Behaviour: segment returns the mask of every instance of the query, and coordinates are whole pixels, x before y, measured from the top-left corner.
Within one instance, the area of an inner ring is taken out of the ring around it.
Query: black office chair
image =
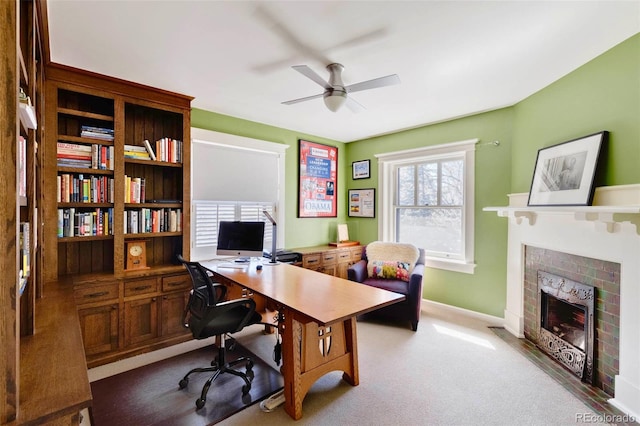
[[[261,317],[255,310],[256,305],[254,299],[246,298],[225,301],[226,287],[218,283],[214,283],[204,267],[199,262],[187,262],[178,254],[179,261],[185,265],[191,277],[193,286],[183,319],[184,326],[190,329],[195,339],[203,339],[215,336],[219,336],[218,356],[211,362],[211,367],[195,368],[189,371],[179,383],[180,390],[185,388],[189,381],[189,375],[198,372],[215,372],[204,385],[200,397],[196,401],[197,410],[205,405],[208,390],[212,383],[220,374],[228,373],[241,377],[246,384],[241,388],[243,397],[250,391],[251,387],[253,361],[247,357],[242,357],[231,362],[226,362],[225,335],[229,333],[234,333],[240,331],[246,326],[261,322]],[[246,374],[230,368],[242,363],[246,363]]]

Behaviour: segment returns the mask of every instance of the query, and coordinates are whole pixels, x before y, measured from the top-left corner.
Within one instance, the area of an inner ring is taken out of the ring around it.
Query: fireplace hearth
[[[594,380],[593,370],[594,362],[594,310],[595,288],[569,279],[542,271],[538,271],[538,322],[539,326],[537,344],[541,349],[569,370],[583,381],[592,384]]]

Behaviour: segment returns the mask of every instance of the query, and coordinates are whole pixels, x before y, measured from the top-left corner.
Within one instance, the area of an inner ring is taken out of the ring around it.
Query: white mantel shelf
[[[529,225],[535,225],[536,220],[538,215],[549,214],[573,214],[575,219],[579,221],[590,221],[604,225],[604,229],[608,232],[614,232],[616,223],[630,222],[638,228],[640,224],[640,206],[636,205],[630,206],[533,206],[513,207],[509,206],[489,207],[483,208],[483,211],[494,211],[501,217],[507,217],[515,219],[516,223],[520,224],[523,218],[527,219]]]
[[[627,223],[634,227],[637,234],[640,229],[640,183],[630,185],[624,185],[596,188],[592,206],[527,206],[528,193],[509,194],[509,206],[485,207],[483,211],[496,212],[498,216],[512,218],[519,226],[525,218],[529,225],[535,225],[538,216],[547,215],[573,215],[576,221],[586,221],[593,222],[597,230],[603,230],[609,233],[615,232],[623,223]]]

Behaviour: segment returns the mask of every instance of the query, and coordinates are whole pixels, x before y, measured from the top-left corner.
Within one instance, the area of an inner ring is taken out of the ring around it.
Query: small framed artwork
[[[359,179],[365,179],[370,178],[370,160],[362,160],[360,161],[356,161],[352,163],[352,177],[354,180]]]
[[[348,215],[351,217],[360,217],[371,218],[375,217],[375,188],[369,188],[367,189],[353,189],[348,191],[349,200],[348,201]]]
[[[299,176],[298,187],[298,218],[337,217],[337,198],[338,148],[304,140],[299,140],[298,172]]]
[[[528,206],[566,206],[570,205],[581,206],[591,205],[595,188],[594,186],[598,160],[603,144],[608,140],[608,131],[597,133],[544,148],[538,151],[528,202]]]

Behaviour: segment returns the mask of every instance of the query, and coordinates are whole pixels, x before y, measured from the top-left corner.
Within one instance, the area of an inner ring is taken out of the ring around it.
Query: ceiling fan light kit
[[[326,106],[329,110],[333,112],[337,112],[345,103],[347,99],[347,95],[345,91],[334,90],[330,91],[326,91],[323,96],[324,98],[324,102]]]
[[[337,112],[346,103],[352,111],[356,112],[365,108],[348,96],[349,93],[393,85],[401,83],[399,77],[395,74],[345,86],[341,77],[341,73],[344,68],[342,64],[332,63],[326,67],[330,74],[329,81],[327,82],[310,68],[305,65],[299,65],[291,67],[322,87],[326,90],[321,94],[306,97],[283,102],[282,104],[289,105],[322,97],[327,108],[333,112]]]

